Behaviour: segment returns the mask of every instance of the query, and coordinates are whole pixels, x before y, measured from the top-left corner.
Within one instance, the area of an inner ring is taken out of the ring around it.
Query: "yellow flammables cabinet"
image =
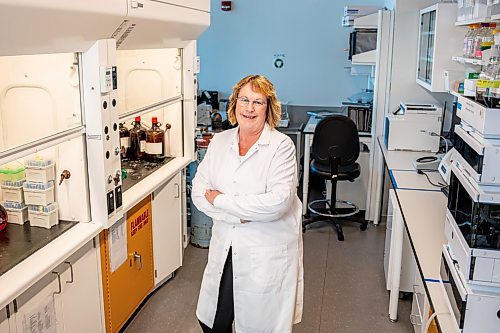
[[[126,221],[118,221],[115,226],[100,233],[104,301],[107,332],[117,332],[126,322],[152,289],[154,284],[153,261],[152,227],[151,199],[149,195],[126,213]]]

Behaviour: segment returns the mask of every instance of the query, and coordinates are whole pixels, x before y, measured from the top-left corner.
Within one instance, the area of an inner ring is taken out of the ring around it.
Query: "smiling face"
[[[267,101],[265,94],[252,90],[252,83],[246,83],[240,90],[237,98],[235,114],[240,130],[254,134],[259,133],[263,130],[266,120]]]

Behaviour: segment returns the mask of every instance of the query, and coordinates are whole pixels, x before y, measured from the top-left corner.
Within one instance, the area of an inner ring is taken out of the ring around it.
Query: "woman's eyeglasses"
[[[250,101],[248,98],[244,97],[238,97],[237,99],[240,105],[243,106],[247,106],[251,103],[250,102],[252,103],[252,107],[259,108],[261,108],[266,105],[266,102],[258,99],[253,101]]]

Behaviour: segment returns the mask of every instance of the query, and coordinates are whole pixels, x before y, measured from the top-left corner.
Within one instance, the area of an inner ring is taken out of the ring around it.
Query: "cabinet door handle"
[[[69,265],[70,271],[70,280],[67,280],[66,283],[69,284],[74,282],[74,274],[72,264],[68,261],[63,262],[68,265]]]
[[[134,261],[137,260],[139,261],[139,270],[142,270],[142,257],[139,253],[135,252],[134,251],[133,257],[134,255]]]
[[[413,318],[415,317],[419,317],[420,319],[420,316],[419,315],[411,314],[410,315],[410,321],[413,326],[422,326],[422,320],[420,320],[420,323],[415,322]]]
[[[176,196],[173,197],[175,198],[179,198],[180,196],[180,187],[178,183],[173,184],[176,186],[176,194],[177,192]]]
[[[52,273],[57,275],[58,285],[58,291],[52,293],[55,295],[56,294],[61,294],[62,289],[61,286],[61,282],[60,273],[56,272],[52,272]]]

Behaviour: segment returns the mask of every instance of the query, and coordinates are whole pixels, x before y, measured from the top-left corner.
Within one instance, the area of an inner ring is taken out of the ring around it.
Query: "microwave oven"
[[[452,318],[452,323],[456,332],[469,333],[497,333],[500,326],[500,289],[496,288],[471,287],[461,279],[456,268],[456,265],[448,252],[447,246],[443,245],[442,251],[439,281],[444,298]]]
[[[353,55],[371,51],[376,50],[377,44],[377,29],[355,29],[350,33],[349,46],[349,55],[348,59],[351,60]]]

